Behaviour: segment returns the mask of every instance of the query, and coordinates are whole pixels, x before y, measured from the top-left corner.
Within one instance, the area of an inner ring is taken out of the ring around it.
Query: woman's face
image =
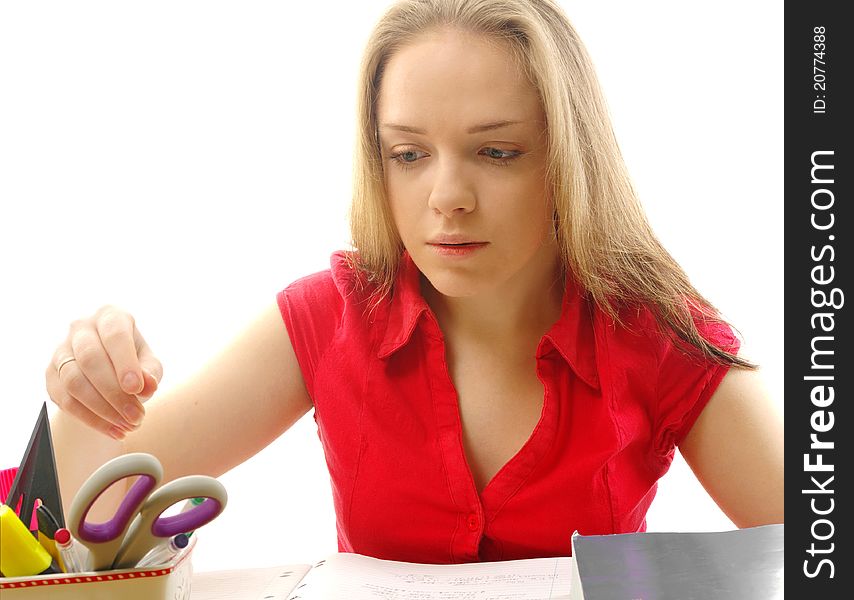
[[[515,63],[505,41],[451,29],[440,29],[426,33],[391,56],[382,79],[377,111],[386,190],[397,230],[412,259],[438,292],[453,297],[472,296],[512,282],[547,265],[551,276],[558,252],[552,233],[552,204],[546,182],[546,147],[545,119],[537,91]]]

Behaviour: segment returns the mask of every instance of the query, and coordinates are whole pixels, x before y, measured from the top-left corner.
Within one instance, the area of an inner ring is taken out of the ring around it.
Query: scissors
[[[114,458],[100,467],[85,481],[72,501],[68,516],[68,528],[77,540],[90,549],[91,568],[96,571],[134,567],[149,550],[164,543],[177,534],[190,532],[210,522],[224,510],[227,502],[227,494],[223,485],[214,478],[201,475],[191,475],[174,480],[155,490],[164,476],[162,465],[154,456],[146,453],[131,453]],[[85,520],[98,497],[116,482],[135,476],[139,477],[131,486],[113,517],[104,523],[92,523]],[[193,498],[205,498],[201,503],[174,516],[161,517],[162,513],[177,502]]]

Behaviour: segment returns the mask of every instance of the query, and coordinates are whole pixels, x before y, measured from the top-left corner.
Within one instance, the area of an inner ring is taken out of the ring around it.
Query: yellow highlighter
[[[11,508],[4,504],[0,508],[0,571],[7,577],[30,576],[40,574],[60,573],[62,572],[45,548],[40,544]]]

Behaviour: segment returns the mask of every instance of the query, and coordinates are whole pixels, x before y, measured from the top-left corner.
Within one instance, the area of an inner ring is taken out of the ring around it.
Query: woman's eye
[[[488,147],[483,149],[481,153],[491,159],[499,160],[503,160],[515,158],[521,153],[517,151],[508,151],[497,148],[492,147]]]
[[[421,158],[427,154],[416,150],[405,150],[400,152],[395,153],[390,156],[391,159],[403,164],[409,164],[413,163]]]
[[[501,166],[509,165],[515,159],[522,155],[522,152],[517,150],[505,150],[493,147],[486,147],[479,150],[478,154],[485,157],[490,163]],[[400,168],[411,168],[418,165],[415,164],[422,159],[430,155],[426,152],[415,149],[407,149],[391,153],[389,159]]]

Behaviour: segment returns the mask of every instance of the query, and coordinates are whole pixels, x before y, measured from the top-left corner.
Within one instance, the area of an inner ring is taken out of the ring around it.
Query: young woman
[[[659,478],[667,471],[677,447],[718,505],[740,527],[783,521],[782,431],[750,361],[739,355],[740,342],[654,237],[629,182],[587,54],[563,13],[549,0],[406,0],[394,5],[378,24],[366,49],[360,81],[359,127],[352,218],[353,251],[333,254],[331,269],[293,282],[229,348],[186,384],[155,396],[162,369],[130,315],[110,306],[74,324],[46,370],[48,392],[62,410],[52,422],[66,500],[91,470],[118,453],[144,450],[159,457],[169,479],[192,473],[222,474],[262,449],[313,407],[332,482],[340,549],[386,558],[422,562],[459,562],[570,554],[569,535],[641,531]],[[230,443],[187,446],[182,439],[214,439],[226,435]]]

